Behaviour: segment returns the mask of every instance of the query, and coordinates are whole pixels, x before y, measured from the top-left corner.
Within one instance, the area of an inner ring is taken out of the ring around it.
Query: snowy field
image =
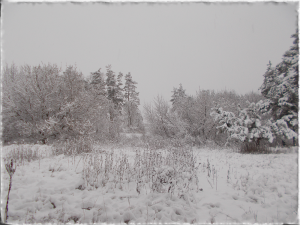
[[[4,167],[4,158],[15,150],[36,152],[35,160],[28,162],[24,159],[19,164],[13,177],[12,186],[9,200],[8,223],[138,223],[175,223],[239,223],[244,222],[257,223],[298,222],[298,153],[281,154],[249,155],[231,152],[227,150],[191,149],[190,154],[174,153],[163,150],[149,150],[134,148],[113,149],[109,148],[103,149],[99,147],[91,154],[86,154],[78,156],[51,155],[51,147],[38,145],[11,145],[3,148],[2,167],[1,173],[2,185],[1,197],[2,219],[5,206],[9,182],[9,176]],[[188,163],[193,162],[193,167]]]

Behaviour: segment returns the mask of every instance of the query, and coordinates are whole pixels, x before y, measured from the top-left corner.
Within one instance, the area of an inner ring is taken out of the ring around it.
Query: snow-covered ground
[[[143,135],[140,133],[122,133],[119,135],[129,138],[136,137],[140,137]]]
[[[25,147],[38,149],[41,156],[40,160],[31,161],[18,166],[13,177],[12,188],[9,199],[8,223],[58,223],[62,222],[79,223],[132,223],[160,222],[175,223],[239,223],[244,222],[255,223],[298,222],[298,153],[282,154],[250,155],[236,153],[224,150],[193,149],[198,164],[197,175],[199,182],[199,186],[182,194],[170,193],[166,191],[162,193],[153,193],[146,183],[137,190],[137,182],[128,182],[89,186],[83,178],[91,175],[91,171],[84,170],[91,161],[87,160],[87,155],[74,157],[61,155],[51,156],[49,147],[35,145]],[[2,214],[5,207],[9,181],[9,176],[5,169],[3,159],[15,146],[5,146],[3,150],[1,177],[2,181],[1,202]],[[128,164],[135,170],[133,163],[136,149],[125,148],[123,149],[114,149],[115,163],[125,155],[128,156]],[[91,164],[89,168],[96,170]]]

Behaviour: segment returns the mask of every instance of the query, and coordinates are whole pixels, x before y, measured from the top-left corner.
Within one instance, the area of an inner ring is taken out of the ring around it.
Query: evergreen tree
[[[106,81],[107,89],[107,99],[108,99],[110,103],[109,116],[110,114],[110,119],[112,122],[117,115],[117,106],[118,104],[116,96],[117,90],[117,82],[115,77],[115,73],[111,70],[111,65],[109,65],[105,68],[107,69],[106,75],[107,77]]]
[[[180,82],[179,88],[173,88],[173,94],[171,98],[172,105],[174,106],[179,99],[180,101],[180,98],[184,98],[187,97],[187,96],[184,89],[183,88],[181,83]]]
[[[111,70],[111,65],[109,65],[105,68],[107,69],[106,75],[107,77],[106,81],[107,89],[107,96],[108,100],[112,101],[114,104],[116,101],[116,96],[117,82],[115,77],[115,73]]]
[[[272,67],[272,63],[269,63],[266,73],[264,75],[264,81],[260,89],[263,96],[267,99],[262,106],[262,110],[271,114],[274,120],[275,121],[283,119],[293,131],[298,132],[298,90],[299,74],[298,70],[299,50],[298,44],[299,42],[298,32],[297,32],[291,36],[295,39],[293,45],[283,56],[282,62],[275,66],[277,67]],[[295,138],[294,143],[295,145]]]
[[[212,109],[211,116],[214,117],[215,121],[221,124],[217,129],[226,131],[229,135],[229,138],[236,139],[241,141],[245,143],[254,142],[259,148],[261,140],[266,140],[272,143],[275,137],[274,135],[284,137],[290,139],[296,136],[295,132],[288,128],[287,123],[282,119],[275,122],[265,119],[261,111],[261,107],[262,101],[256,103],[247,103],[249,106],[243,109],[239,108],[239,112],[238,116],[231,112],[225,111],[221,108],[216,107]]]
[[[106,84],[104,80],[104,75],[101,71],[101,67],[98,71],[91,73],[92,78],[90,83],[92,86],[96,95],[105,96],[106,96]]]
[[[135,105],[139,105],[140,103],[139,99],[138,97],[139,93],[135,91],[137,82],[133,81],[130,72],[129,73],[125,75],[125,81],[124,92],[124,96],[125,100],[134,103]]]
[[[122,111],[122,109],[124,101],[123,86],[122,88],[123,83],[122,82],[123,74],[120,72],[117,78],[117,82],[116,95],[116,100],[115,100],[117,104],[117,109],[120,115],[121,115]]]
[[[217,122],[222,125],[217,127],[217,129],[224,130],[229,133],[229,138],[236,139],[246,143],[249,142],[254,142],[258,147],[262,139],[268,140],[269,142],[273,142],[274,137],[270,127],[267,121],[261,120],[260,112],[259,107],[260,107],[259,103],[255,104],[256,103],[247,103],[250,105],[242,110],[239,106],[239,115],[236,117],[234,113],[225,111],[221,108],[213,108],[211,114]]]
[[[140,124],[139,118],[141,118],[139,115],[140,113],[138,109],[138,105],[140,104],[139,96],[138,98],[139,93],[135,91],[137,82],[133,81],[130,73],[129,73],[125,75],[124,95],[125,104],[124,105],[124,111],[127,122],[128,127],[130,127],[132,126],[139,121]]]

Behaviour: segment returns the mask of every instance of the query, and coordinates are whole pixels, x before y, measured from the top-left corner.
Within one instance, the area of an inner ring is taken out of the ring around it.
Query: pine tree
[[[121,115],[122,111],[122,109],[124,101],[123,86],[122,88],[123,83],[122,82],[123,74],[120,72],[118,75],[117,80],[116,97],[117,109],[120,115]]]
[[[226,131],[229,135],[229,139],[236,139],[241,141],[245,143],[254,142],[258,148],[260,145],[260,141],[264,139],[269,141],[270,143],[273,142],[274,137],[268,121],[262,120],[260,113],[260,103],[249,103],[248,101],[249,106],[243,109],[239,108],[239,115],[235,117],[235,114],[231,112],[225,111],[221,108],[212,108],[211,116],[221,125],[217,127],[217,129]]]
[[[187,96],[184,89],[183,88],[181,83],[180,82],[179,88],[173,88],[173,94],[171,98],[172,105],[176,104],[176,103],[180,98],[184,98],[187,97]]]
[[[115,77],[115,73],[112,71],[111,66],[112,65],[108,65],[106,68],[107,70],[106,74],[107,78],[106,80],[107,90],[107,98],[109,101],[111,105],[110,106],[109,112],[110,116],[110,119],[112,122],[117,115],[117,106],[118,104],[116,96],[117,92],[117,82]]]
[[[254,142],[258,148],[262,140],[266,140],[272,143],[275,137],[274,135],[284,137],[290,139],[298,135],[295,132],[288,128],[287,123],[281,119],[274,122],[264,118],[262,113],[261,108],[262,101],[256,103],[247,103],[249,106],[243,109],[239,108],[239,112],[238,116],[231,112],[225,111],[221,108],[212,108],[211,116],[221,125],[217,127],[217,129],[225,131],[229,134],[229,138],[236,139],[241,141],[245,143]]]
[[[126,118],[128,122],[127,123],[128,127],[131,127],[138,118],[142,118],[139,116],[138,116],[140,113],[138,109],[138,105],[140,104],[139,96],[138,98],[139,93],[135,91],[137,82],[133,81],[130,73],[129,73],[125,75],[124,95],[125,104],[124,105],[124,113],[125,113],[127,118]]]
[[[135,91],[137,82],[133,81],[130,72],[129,73],[125,75],[125,79],[124,94],[124,99],[125,97],[126,101],[129,101],[138,105],[140,104],[139,99],[138,97],[139,93]]]
[[[115,77],[115,73],[111,70],[111,65],[109,65],[105,68],[107,69],[106,75],[107,77],[106,81],[107,89],[107,96],[108,100],[112,101],[114,104],[116,100],[116,96],[117,82]]]
[[[96,95],[105,96],[106,96],[106,84],[104,80],[104,75],[101,71],[101,67],[98,71],[91,73],[92,77],[91,84],[95,91]]]
[[[291,36],[294,38],[293,45],[283,56],[282,62],[275,66],[277,67],[272,67],[271,63],[269,63],[266,73],[264,75],[264,82],[260,89],[263,96],[267,99],[262,106],[262,110],[271,114],[274,120],[275,121],[280,120],[284,120],[293,131],[298,132],[298,90],[299,74],[298,70],[299,50],[298,46],[299,42],[298,31]],[[295,143],[295,137],[294,139],[294,145]]]

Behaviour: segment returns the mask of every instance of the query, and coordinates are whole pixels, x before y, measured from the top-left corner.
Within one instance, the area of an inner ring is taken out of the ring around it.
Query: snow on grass
[[[140,133],[121,133],[120,135],[125,137],[128,138],[136,137],[140,137],[143,135]]]
[[[20,154],[21,149],[30,153],[29,149],[35,150],[35,160],[29,162],[23,159],[19,164],[13,178],[8,210],[8,223],[92,223],[144,223],[149,222],[175,223],[225,223],[256,222],[260,223],[297,222],[298,192],[298,153],[283,154],[249,155],[220,150],[193,149],[194,164],[198,167],[191,167],[190,154],[183,157],[180,152],[175,154],[162,150],[154,152],[136,148],[108,149],[104,152],[75,156],[51,155],[51,147],[26,145],[20,146],[14,146],[3,147],[2,165],[6,156],[13,153],[21,159]],[[3,166],[1,172],[2,181],[1,208],[5,208],[9,177]],[[152,178],[148,173],[148,168],[156,168]],[[177,166],[167,166],[166,163],[172,163]]]

